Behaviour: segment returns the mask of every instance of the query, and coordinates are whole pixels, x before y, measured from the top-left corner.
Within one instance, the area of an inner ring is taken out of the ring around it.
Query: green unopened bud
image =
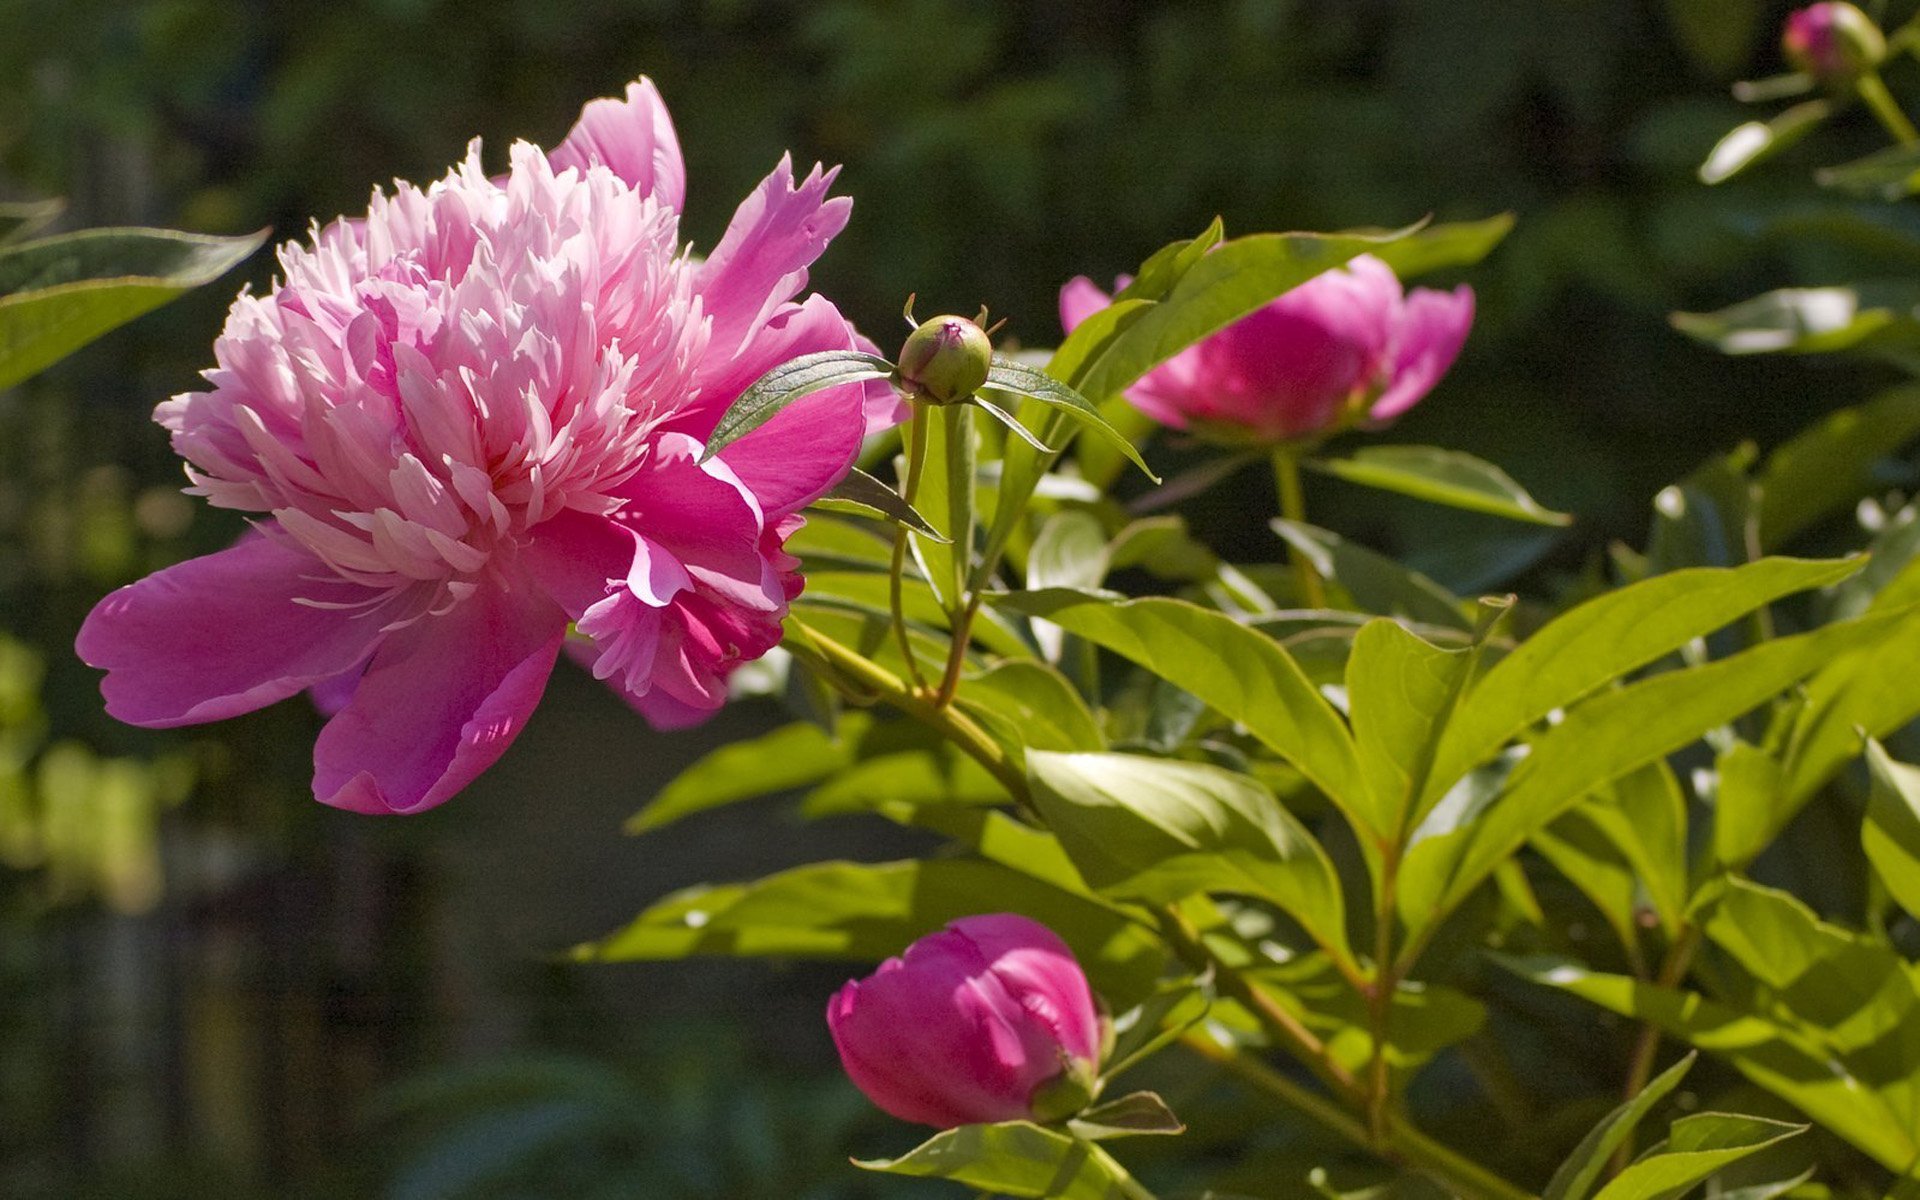
[[[965,399],[987,381],[992,359],[992,345],[986,333],[972,321],[953,315],[942,315],[920,324],[903,344],[897,364],[901,380],[930,402],[944,405]]]
[[[1885,37],[1874,21],[1855,5],[1837,0],[1825,0],[1790,14],[1782,38],[1783,52],[1792,66],[1824,84],[1843,84],[1878,66],[1887,54]]]
[[[1066,1068],[1060,1075],[1036,1088],[1029,1098],[1029,1110],[1035,1120],[1044,1123],[1062,1121],[1077,1115],[1089,1106],[1098,1094],[1098,1083],[1091,1064],[1069,1059],[1065,1063]]]

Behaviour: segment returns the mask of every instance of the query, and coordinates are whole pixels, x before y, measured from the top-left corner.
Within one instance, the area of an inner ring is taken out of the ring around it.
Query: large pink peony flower
[[[1382,425],[1412,407],[1433,388],[1461,351],[1474,315],[1474,294],[1465,286],[1448,293],[1420,287],[1405,293],[1393,270],[1376,258],[1361,255],[1344,268],[1326,271],[1178,354],[1136,382],[1126,395],[1138,409],[1162,424],[1179,429],[1193,428],[1239,441],[1275,442],[1315,437],[1336,431],[1347,421]],[[1110,297],[1084,276],[1066,283],[1060,295],[1061,320],[1069,332],[1090,314],[1110,304]]]
[[[527,721],[573,622],[580,656],[658,725],[687,724],[722,704],[729,671],[771,649],[800,578],[782,546],[803,508],[844,476],[872,416],[890,417],[891,402],[856,387],[816,394],[700,465],[702,442],[730,402],[761,373],[798,354],[866,345],[825,298],[796,300],[814,260],[847,220],[850,201],[826,196],[834,173],[816,169],[797,185],[786,159],[739,208],[723,240],[704,261],[687,252],[677,230],[685,180],[676,136],[657,90],[643,78],[622,99],[595,100],[552,154],[516,142],[508,174],[492,179],[480,168],[478,144],[437,184],[374,195],[365,219],[342,219],[279,252],[285,282],[234,302],[205,391],[179,395],[157,409],[197,493],[216,506],[255,513],[258,532],[231,549],[164,570],[103,599],[78,635],[79,656],[102,669],[108,711],[134,725],[171,726],[228,718],[313,687],[336,710],[315,745],[315,795],[326,804],[369,813],[419,811],[445,801],[499,757]]]

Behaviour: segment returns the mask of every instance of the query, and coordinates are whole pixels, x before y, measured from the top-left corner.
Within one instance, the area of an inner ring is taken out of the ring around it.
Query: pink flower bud
[[[1170,359],[1138,381],[1126,394],[1135,407],[1166,426],[1198,432],[1225,441],[1271,443],[1324,436],[1350,424],[1380,426],[1413,406],[1431,390],[1459,354],[1474,316],[1474,296],[1466,286],[1449,293],[1420,288],[1405,294],[1394,272],[1377,258],[1362,255],[1345,268],[1326,271]],[[1111,300],[1084,276],[1068,283],[1061,292],[1061,320],[1068,331]]]
[[[1826,0],[1790,14],[1782,36],[1783,53],[1792,66],[1823,83],[1844,83],[1877,66],[1886,54],[1885,36],[1870,18],[1853,4]]]
[[[992,345],[986,333],[974,322],[954,315],[942,315],[921,323],[904,343],[897,364],[901,379],[925,398],[941,405],[967,398],[987,381],[992,359]]]
[[[826,1018],[850,1079],[880,1108],[901,1119],[940,1128],[1020,1119],[1055,1120],[1071,1115],[1093,1098],[1104,1024],[1085,977],[1068,947],[1046,927],[1016,914],[965,917],[911,945],[902,957],[889,959],[868,979],[848,982],[829,1002]]]

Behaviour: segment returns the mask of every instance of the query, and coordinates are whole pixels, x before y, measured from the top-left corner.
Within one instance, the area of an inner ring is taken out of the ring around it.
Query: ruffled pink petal
[[[90,613],[76,641],[79,658],[108,672],[101,685],[108,711],[123,722],[152,727],[171,727],[221,719],[257,709],[349,670],[371,653],[385,623],[380,593],[338,579],[312,556],[276,537],[253,536],[226,550],[171,567],[107,595]]]
[[[716,355],[728,355],[743,347],[780,305],[796,297],[806,285],[808,268],[849,220],[851,199],[826,195],[837,172],[816,166],[798,186],[793,180],[791,156],[783,156],[779,165],[738,208],[724,237],[696,273],[696,287],[712,323],[711,348]]]
[[[511,590],[490,581],[446,614],[427,617],[391,635],[379,649],[348,705],[323,728],[315,747],[315,796],[327,805],[364,813],[411,813],[432,807],[451,797],[500,757],[524,726],[543,691],[565,633],[565,617],[554,603],[524,580]]]
[[[831,389],[803,398],[742,439],[726,447],[719,456],[752,492],[769,521],[794,513],[827,492],[845,476],[870,428],[897,422],[901,403],[891,385],[880,380],[877,389],[854,385]],[[738,395],[768,370],[800,355],[826,350],[867,349],[832,303],[816,294],[798,306],[779,313],[753,334],[739,355],[726,362],[711,380],[702,379],[702,397],[714,396],[706,432]]]
[[[1111,297],[1085,276],[1077,276],[1062,286],[1059,298],[1060,319],[1064,332],[1070,333],[1091,314],[1111,305]]]
[[[704,590],[716,591],[732,602],[763,610],[775,609],[784,599],[770,564],[759,543],[766,526],[758,497],[723,458],[700,463],[701,443],[683,434],[671,433],[659,436],[650,462],[620,487],[633,521],[644,523],[647,538],[672,552]],[[790,447],[796,458],[804,458],[809,451],[797,445]]]
[[[1368,414],[1371,423],[1387,422],[1408,410],[1428,394],[1457,358],[1469,334],[1475,311],[1475,298],[1471,288],[1464,285],[1450,292],[1416,288],[1407,298],[1402,321],[1395,340],[1387,386]]]
[[[564,141],[547,155],[555,173],[572,166],[583,173],[593,164],[601,164],[642,194],[650,193],[673,210],[683,210],[686,174],[680,146],[666,106],[651,80],[643,77],[627,86],[625,99],[601,98],[588,103]]]

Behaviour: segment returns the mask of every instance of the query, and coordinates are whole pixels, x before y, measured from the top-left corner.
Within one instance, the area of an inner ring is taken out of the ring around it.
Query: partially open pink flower
[[[1460,352],[1472,321],[1475,299],[1467,286],[1449,293],[1421,288],[1406,293],[1390,268],[1372,256],[1360,256],[1343,269],[1326,271],[1173,357],[1135,383],[1126,394],[1135,406],[1160,423],[1239,441],[1280,442],[1332,433],[1349,422],[1380,426],[1412,407],[1432,389]],[[1061,320],[1069,333],[1090,314],[1110,304],[1109,296],[1083,276],[1064,285],[1060,298]]]
[[[1837,0],[1824,0],[1791,13],[1782,32],[1782,50],[1791,65],[1822,83],[1843,83],[1878,65],[1886,55],[1885,38],[1878,26],[1857,6]]]
[[[850,1078],[878,1106],[899,1119],[940,1127],[1023,1119],[1054,1120],[1071,1114],[1088,1100],[1102,1053],[1102,1019],[1086,979],[1068,947],[1046,927],[1016,914],[966,917],[914,943],[902,957],[886,960],[870,978],[845,984],[826,1009],[830,1030]]]
[[[816,169],[797,185],[786,160],[749,196],[708,258],[693,257],[678,234],[685,175],[674,130],[654,85],[641,79],[620,99],[595,100],[552,154],[517,142],[506,176],[488,177],[477,146],[438,183],[375,194],[365,218],[339,220],[279,252],[285,281],[234,302],[205,391],[180,394],[157,409],[197,493],[216,506],[254,513],[258,537],[158,573],[103,599],[78,635],[79,656],[109,672],[102,685],[110,713],[135,725],[172,726],[226,718],[314,687],[335,711],[315,746],[315,795],[325,803],[364,812],[413,812],[445,801],[496,759],[526,723],[574,621],[583,657],[657,723],[681,724],[721,705],[730,670],[772,648],[799,576],[782,547],[802,508],[843,477],[867,428],[868,393],[857,387],[820,392],[700,465],[702,442],[730,402],[761,373],[800,353],[866,345],[823,297],[798,300],[809,266],[847,221],[849,201],[826,196],[834,173]]]

